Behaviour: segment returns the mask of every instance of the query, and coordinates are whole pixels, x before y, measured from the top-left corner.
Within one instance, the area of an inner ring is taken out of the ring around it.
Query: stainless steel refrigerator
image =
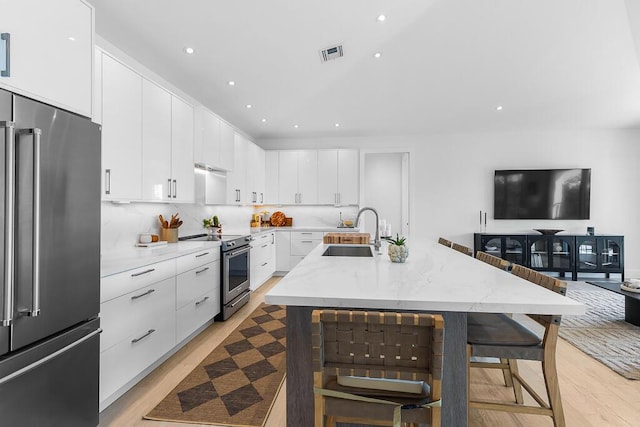
[[[0,425],[43,426],[94,426],[98,425],[99,359],[100,226],[100,127],[88,119],[0,89],[0,243],[0,374]]]

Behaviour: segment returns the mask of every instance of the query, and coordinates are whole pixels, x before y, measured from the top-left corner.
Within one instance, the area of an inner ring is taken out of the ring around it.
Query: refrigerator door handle
[[[33,135],[33,178],[32,213],[33,217],[32,232],[32,298],[31,309],[21,310],[21,314],[36,318],[40,313],[40,223],[41,205],[40,201],[41,187],[41,137],[42,131],[38,128],[18,130],[19,135]]]
[[[96,330],[72,343],[50,354],[45,357],[10,374],[0,379],[0,385],[12,380],[17,377],[42,365],[53,359],[59,355],[66,352],[88,340],[101,333],[102,329],[100,328]]]
[[[5,212],[4,233],[5,237],[4,248],[4,273],[2,291],[3,302],[0,315],[0,326],[11,326],[13,318],[13,288],[14,246],[14,225],[15,191],[15,127],[13,122],[0,122],[0,128],[4,128],[5,148]]]

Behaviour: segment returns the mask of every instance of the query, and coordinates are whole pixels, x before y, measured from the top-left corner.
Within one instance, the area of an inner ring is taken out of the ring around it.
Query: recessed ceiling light
[[[261,121],[263,123],[267,122],[267,119],[266,118],[262,118]]]
[[[299,128],[299,125],[297,124],[296,123],[293,127],[297,129]]]
[[[499,111],[503,110],[503,106],[498,106],[497,105],[496,110]]]
[[[247,104],[246,107],[247,109],[251,109],[252,107],[252,105],[251,104]]]
[[[185,47],[184,50],[184,52],[188,54],[192,54],[194,53],[194,49],[190,47]]]
[[[381,15],[378,15],[376,19],[380,22],[384,22],[386,20],[386,16],[383,14],[379,14]]]
[[[69,35],[68,40],[73,41],[77,40],[74,38],[76,37],[71,36],[70,37]]]
[[[373,57],[377,59],[381,57],[381,53],[379,52],[377,52],[373,54]]]
[[[340,127],[340,124],[339,123],[335,123],[335,127]]]
[[[230,86],[234,86],[235,85],[235,81],[228,81],[228,83],[226,83]]]

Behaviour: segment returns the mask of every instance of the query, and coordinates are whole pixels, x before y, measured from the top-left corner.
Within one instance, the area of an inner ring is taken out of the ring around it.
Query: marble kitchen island
[[[402,264],[391,263],[386,254],[386,243],[382,249],[383,254],[370,257],[321,256],[329,245],[319,245],[264,296],[268,304],[287,305],[287,426],[314,426],[313,376],[311,358],[311,311],[315,308],[346,308],[403,310],[441,313],[445,319],[444,364],[442,387],[442,426],[467,426],[466,317],[469,312],[575,315],[584,314],[585,308],[582,304],[439,244],[429,241],[412,241],[408,260]]]

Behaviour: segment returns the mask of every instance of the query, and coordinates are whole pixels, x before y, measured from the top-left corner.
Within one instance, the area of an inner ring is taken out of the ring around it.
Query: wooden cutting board
[[[333,232],[325,234],[323,239],[323,243],[328,244],[368,244],[370,241],[370,233],[345,233]]]

